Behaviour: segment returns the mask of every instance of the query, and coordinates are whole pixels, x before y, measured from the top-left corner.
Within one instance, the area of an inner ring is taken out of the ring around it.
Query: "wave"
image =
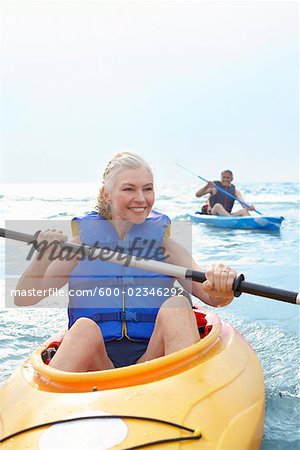
[[[85,197],[81,198],[69,197],[49,197],[31,196],[25,197],[27,196],[2,196],[1,198],[5,200],[11,201],[22,202],[30,202],[34,201],[43,202],[48,202],[52,203],[53,202],[58,203],[67,202],[65,203],[72,202],[86,202],[95,201],[96,203],[95,197]]]
[[[18,201],[66,202],[82,202],[95,201],[100,187],[94,183],[86,183],[46,184],[38,183],[36,184],[6,184],[2,185],[2,192],[0,200]],[[260,184],[254,183],[252,184],[240,184],[239,188],[248,202],[263,203],[296,203],[299,199],[299,183],[282,183]],[[196,189],[195,185],[181,184],[176,184],[172,184],[157,186],[157,201],[165,202],[170,200],[179,204],[184,203],[197,204],[202,203],[202,199],[195,199],[195,193]]]

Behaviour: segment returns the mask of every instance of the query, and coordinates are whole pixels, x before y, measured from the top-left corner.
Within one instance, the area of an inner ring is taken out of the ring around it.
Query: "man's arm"
[[[209,194],[213,195],[216,191],[216,189],[212,186],[214,186],[212,182],[208,182],[206,185],[198,190],[195,195],[199,198],[209,193]]]
[[[246,203],[240,191],[236,189],[235,192],[235,196],[236,194],[237,199],[245,203]],[[249,205],[249,207],[244,206],[246,205],[241,204],[241,205],[244,209],[251,210],[251,211],[255,210],[255,206],[253,205]]]

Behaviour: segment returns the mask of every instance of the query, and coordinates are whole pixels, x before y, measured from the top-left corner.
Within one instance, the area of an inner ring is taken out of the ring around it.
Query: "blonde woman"
[[[145,270],[121,266],[112,262],[93,259],[49,260],[49,250],[44,252],[42,258],[36,257],[19,280],[17,289],[21,290],[34,288],[43,290],[60,288],[69,282],[69,327],[58,350],[50,362],[51,366],[61,370],[77,372],[103,370],[142,362],[166,355],[191,345],[200,339],[194,314],[189,300],[180,289],[174,289],[174,278]],[[97,210],[82,217],[74,218],[72,224],[76,235],[73,241],[112,250],[154,259],[182,266],[192,266],[196,271],[200,269],[185,249],[169,237],[170,220],[167,216],[152,209],[155,200],[153,174],[147,162],[135,153],[122,152],[115,155],[108,164],[103,176],[103,182],[99,193]],[[188,282],[182,279],[177,280],[184,288],[207,304],[218,307],[226,305],[233,300],[232,285],[237,272],[221,263],[209,267],[205,273],[207,279],[204,283]],[[38,243],[66,240],[66,236],[55,230],[48,230],[39,234]],[[31,305],[40,301],[42,297],[15,297],[16,305]],[[88,289],[96,293],[92,297],[83,295]]]

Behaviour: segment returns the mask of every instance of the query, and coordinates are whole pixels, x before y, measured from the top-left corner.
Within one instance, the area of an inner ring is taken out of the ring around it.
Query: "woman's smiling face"
[[[153,178],[148,169],[144,167],[122,170],[115,178],[112,184],[112,188],[110,192],[106,192],[108,202],[110,203],[111,209],[112,219],[115,220],[129,221],[135,224],[143,223],[149,214],[153,206],[155,197],[154,195]]]

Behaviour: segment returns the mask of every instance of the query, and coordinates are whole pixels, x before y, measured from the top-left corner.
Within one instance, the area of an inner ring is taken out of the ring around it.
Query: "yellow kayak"
[[[205,326],[202,330],[204,337],[197,343],[185,349],[161,358],[140,364],[99,372],[77,373],[64,372],[51,368],[43,362],[41,354],[61,338],[54,337],[37,349],[7,381],[2,387],[0,393],[1,414],[0,419],[0,440],[2,450],[95,450],[114,449],[119,450],[145,448],[200,450],[259,450],[263,432],[264,416],[264,382],[262,370],[256,355],[248,343],[230,326],[210,312],[205,312]],[[204,319],[203,310],[197,313]]]

